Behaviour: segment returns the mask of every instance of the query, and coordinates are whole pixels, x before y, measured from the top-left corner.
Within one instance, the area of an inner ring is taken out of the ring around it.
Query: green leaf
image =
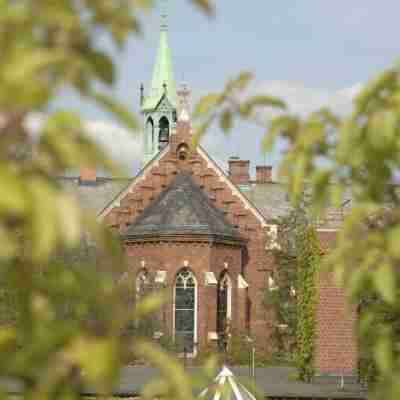
[[[227,133],[231,131],[233,122],[233,115],[231,111],[232,110],[226,109],[220,115],[219,123],[220,127],[224,133]]]
[[[103,93],[92,91],[90,95],[97,103],[103,107],[108,111],[130,130],[135,131],[139,131],[139,126],[134,114],[130,111],[122,104],[115,100],[111,97]]]
[[[397,226],[393,228],[388,232],[388,246],[390,254],[391,254],[395,257],[400,259],[400,245],[399,247],[400,239],[400,226]]]
[[[378,292],[387,303],[391,304],[395,304],[396,300],[396,277],[394,272],[392,266],[386,263],[382,263],[384,264],[379,265],[373,273],[373,280],[375,287]]]
[[[115,76],[114,65],[111,59],[108,55],[98,51],[88,51],[87,58],[90,63],[92,69],[95,73],[98,78],[104,83],[110,85],[114,84]]]
[[[392,343],[388,335],[386,334],[380,336],[377,341],[374,348],[374,355],[377,365],[381,372],[385,374],[390,373],[393,367],[393,350]]]
[[[153,294],[146,296],[137,303],[133,312],[134,318],[139,320],[145,316],[150,314],[159,309],[164,303],[166,299],[166,293],[156,293],[158,294]]]
[[[207,114],[208,113],[220,104],[222,100],[222,98],[221,94],[217,93],[210,93],[200,98],[195,106],[194,113],[193,112],[194,117],[196,117]]]
[[[285,110],[287,107],[285,103],[281,100],[277,98],[269,96],[257,95],[259,96],[254,96],[248,99],[240,105],[240,109],[239,111],[242,116],[246,118],[250,116],[254,109],[258,107],[267,107],[278,108],[281,110]]]
[[[154,0],[132,0],[133,2],[134,7],[140,8],[146,10],[150,10],[154,5]]]
[[[23,180],[17,174],[13,173],[4,165],[0,165],[0,184],[2,195],[0,198],[0,213],[13,214],[11,213],[19,214],[23,213],[27,207],[27,201],[25,191],[23,185]]]
[[[213,121],[213,118],[210,118],[195,129],[195,133],[193,136],[192,143],[192,147],[196,147],[200,141],[202,137],[206,134]]]
[[[81,234],[81,211],[79,206],[75,200],[66,195],[62,194],[63,195],[58,196],[57,206],[60,235],[65,242],[66,246],[74,246],[78,244],[80,240]]]
[[[198,7],[205,13],[210,16],[212,16],[213,15],[215,11],[213,6],[212,5],[210,0],[191,0],[193,4],[194,4]]]
[[[253,74],[247,71],[242,71],[237,78],[234,79],[229,82],[228,82],[226,90],[229,93],[234,90],[244,90],[250,83],[253,78]]]

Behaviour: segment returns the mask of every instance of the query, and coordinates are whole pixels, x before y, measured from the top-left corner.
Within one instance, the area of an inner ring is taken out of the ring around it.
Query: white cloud
[[[88,135],[105,150],[110,157],[117,162],[130,173],[138,168],[142,160],[143,153],[142,138],[140,134],[131,132],[111,122],[103,121],[87,121]]]
[[[95,120],[91,121],[87,121],[86,124],[88,134],[106,153],[111,158],[121,166],[128,174],[132,174],[137,171],[141,163],[143,154],[142,145],[142,136],[138,133],[134,133],[112,122],[106,121]],[[42,114],[32,114],[27,120],[26,125],[28,130],[34,140],[39,136],[42,123],[46,117]]]
[[[352,101],[362,88],[362,83],[357,83],[339,90],[334,90],[310,88],[299,82],[279,81],[268,81],[255,84],[249,89],[248,95],[255,94],[264,94],[273,96],[284,100],[287,104],[291,112],[304,116],[325,106],[329,108],[335,113],[339,115],[344,115],[352,111]],[[279,144],[273,153],[264,157],[261,153],[260,145],[264,132],[258,127],[247,124],[239,123],[229,137],[225,138],[221,131],[217,128],[207,134],[202,142],[210,154],[218,159],[220,164],[226,169],[227,167],[227,159],[233,155],[238,156],[243,159],[249,159],[253,169],[256,164],[270,163],[275,164],[280,158],[280,149]],[[272,109],[263,115],[267,121],[279,113]]]
[[[259,93],[263,93],[283,99],[287,104],[290,110],[303,116],[322,107],[326,106],[334,112],[342,115],[351,111],[352,103],[353,98],[358,94],[362,87],[362,83],[357,83],[349,87],[334,91],[324,89],[310,88],[299,82],[279,81],[271,81],[258,84],[254,90]]]
[[[336,113],[342,115],[351,111],[352,100],[362,88],[362,84],[358,83],[339,90],[333,90],[310,88],[299,82],[279,81],[259,82],[251,88],[251,93],[261,93],[274,96],[283,99],[288,104],[290,111],[294,112],[303,116],[324,106],[328,107]],[[118,162],[131,174],[137,171],[142,159],[143,152],[142,139],[141,135],[132,133],[112,122],[97,120],[87,122],[89,134],[107,153],[111,158]],[[254,164],[263,162],[260,150],[261,133],[259,128],[246,125],[239,124],[234,133],[226,139],[217,127],[205,137],[202,143],[214,159],[226,170],[227,166],[227,160],[230,156],[235,155],[245,159],[250,159]],[[34,115],[28,122],[31,131],[37,134],[44,117],[40,115]],[[280,156],[272,155],[272,160],[276,160]],[[269,115],[271,118],[274,114],[273,110]],[[205,90],[197,93],[206,94]]]

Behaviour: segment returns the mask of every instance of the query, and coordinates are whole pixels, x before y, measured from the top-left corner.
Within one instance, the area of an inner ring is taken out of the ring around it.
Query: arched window
[[[150,150],[153,151],[154,149],[155,144],[154,141],[155,141],[154,134],[154,123],[151,117],[149,117],[146,123],[146,140],[148,141]]]
[[[179,352],[181,353],[185,352],[189,355],[195,355],[195,349],[194,345],[197,339],[196,329],[197,323],[196,319],[197,295],[197,283],[194,274],[187,268],[183,268],[177,273],[174,291],[174,324],[175,342]]]
[[[164,116],[160,119],[159,124],[159,149],[161,150],[167,146],[169,142],[170,128],[169,120]]]
[[[226,343],[227,339],[227,335],[230,328],[229,324],[231,319],[231,308],[232,286],[230,278],[227,272],[223,271],[220,276],[217,287],[217,330],[220,348],[224,350]]]

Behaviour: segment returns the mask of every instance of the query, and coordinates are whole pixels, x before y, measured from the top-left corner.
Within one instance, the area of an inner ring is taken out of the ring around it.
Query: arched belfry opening
[[[148,144],[151,151],[154,151],[155,142],[154,131],[154,123],[152,118],[150,117],[149,117],[146,122],[146,139],[149,143]]]
[[[159,124],[159,150],[161,150],[167,146],[169,142],[170,130],[170,124],[168,119],[164,116],[160,119]]]

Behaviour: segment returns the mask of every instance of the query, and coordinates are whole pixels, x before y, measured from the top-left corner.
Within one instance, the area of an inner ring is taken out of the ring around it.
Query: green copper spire
[[[168,43],[168,34],[167,13],[163,10],[161,18],[161,25],[160,40],[155,64],[153,74],[152,82],[150,91],[143,104],[142,110],[148,110],[155,109],[165,92],[168,99],[172,106],[176,107],[177,103],[177,97],[176,86],[173,74],[173,69],[170,49]]]

